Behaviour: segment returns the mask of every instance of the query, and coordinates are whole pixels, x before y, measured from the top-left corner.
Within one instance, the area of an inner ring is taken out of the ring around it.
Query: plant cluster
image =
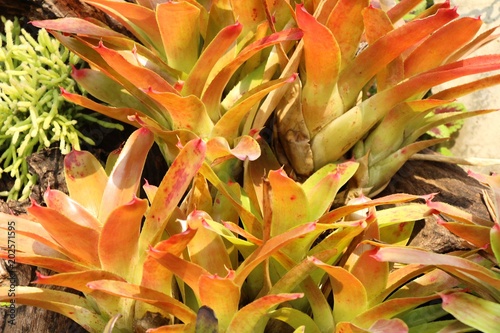
[[[61,153],[66,154],[73,149],[80,149],[81,139],[92,146],[94,141],[77,130],[84,123],[93,123],[110,128],[121,128],[121,125],[102,120],[97,116],[84,113],[83,108],[68,102],[60,95],[60,86],[71,92],[83,92],[71,76],[71,66],[81,66],[83,62],[55,39],[51,37],[45,29],[40,29],[36,40],[20,25],[17,18],[13,21],[2,18],[6,33],[0,35],[0,143],[0,176],[8,174],[15,182],[9,191],[0,192],[0,195],[13,200],[19,199],[23,200],[29,197],[32,185],[36,182],[36,176],[29,174],[27,159],[32,153],[57,143]]]
[[[497,323],[500,298],[500,278],[494,267],[498,266],[500,243],[499,224],[473,217],[450,206],[432,201],[432,196],[392,195],[371,200],[364,198],[351,200],[347,205],[328,210],[337,192],[357,170],[358,163],[329,164],[316,172],[302,184],[293,181],[280,169],[270,171],[263,180],[261,201],[252,198],[236,183],[224,183],[212,170],[207,160],[208,146],[202,139],[192,140],[182,148],[159,186],[144,185],[148,200],[136,197],[144,161],[154,139],[152,131],[140,129],[132,134],[118,156],[111,156],[105,170],[90,153],[74,151],[65,157],[65,173],[70,195],[50,189],[45,192],[45,208],[33,202],[26,217],[1,214],[2,228],[7,228],[7,221],[14,221],[17,229],[17,261],[44,267],[59,273],[52,276],[38,275],[35,283],[63,286],[80,291],[84,296],[36,287],[16,287],[16,303],[40,306],[66,315],[91,332],[127,332],[146,329],[150,332],[261,332],[267,328],[276,331],[277,320],[299,332],[435,332],[441,330],[466,330],[473,328],[485,332],[495,332]],[[479,250],[441,255],[406,246],[415,221],[427,214],[444,214],[454,220],[443,225],[476,246]],[[162,316],[164,326],[156,327],[146,320],[152,313]],[[382,205],[414,201],[419,199],[426,201],[387,209],[377,209]],[[7,287],[2,287],[0,300],[8,302]],[[480,179],[498,187],[498,177]],[[219,191],[213,198],[208,184]]]
[[[66,315],[91,332],[265,332],[424,332],[472,330],[495,333],[500,305],[500,229],[498,220],[483,220],[425,196],[397,194],[369,200],[384,187],[394,173],[412,154],[444,139],[416,140],[435,126],[492,110],[436,112],[461,95],[500,82],[498,74],[425,97],[431,87],[463,76],[500,69],[500,55],[463,58],[493,38],[494,29],[476,36],[482,22],[475,18],[460,18],[449,2],[433,5],[408,22],[401,19],[422,1],[403,0],[386,12],[366,0],[276,1],[127,1],[86,0],[118,20],[134,35],[134,39],[111,30],[98,21],[70,18],[33,22],[46,28],[63,44],[90,64],[90,68],[72,70],[73,77],[93,98],[63,90],[64,99],[138,127],[121,150],[112,154],[104,168],[90,153],[75,151],[65,157],[65,175],[70,195],[49,188],[45,194],[46,208],[34,202],[25,216],[0,215],[0,227],[7,228],[8,221],[15,221],[18,232],[17,261],[48,268],[58,273],[51,276],[38,275],[36,282],[78,289],[83,296],[34,287],[18,287],[17,303],[40,306]],[[415,221],[431,214],[445,215],[452,221],[441,224],[474,245],[473,251],[439,254],[407,246]],[[147,199],[137,198],[146,153],[155,141],[171,166],[159,185],[143,185]],[[498,178],[479,178],[498,191]],[[0,301],[8,301],[6,289],[0,287]],[[159,316],[164,322],[156,325],[151,318]],[[383,208],[400,202],[407,205]]]

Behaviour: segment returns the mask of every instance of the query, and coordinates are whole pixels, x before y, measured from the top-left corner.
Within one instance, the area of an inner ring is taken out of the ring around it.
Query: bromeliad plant
[[[12,219],[18,226],[20,250],[17,261],[49,268],[59,273],[53,276],[38,276],[37,283],[64,286],[79,290],[85,297],[31,287],[18,287],[16,302],[40,306],[68,315],[91,332],[127,332],[146,327],[151,332],[244,332],[287,331],[280,321],[300,332],[403,332],[465,325],[488,332],[496,321],[485,311],[475,321],[466,320],[457,309],[470,300],[475,310],[485,306],[494,310],[499,300],[498,258],[477,251],[441,255],[406,247],[415,222],[436,209],[430,197],[399,194],[372,200],[362,196],[332,209],[346,184],[374,195],[412,153],[437,141],[415,143],[419,136],[438,124],[465,117],[461,114],[433,112],[459,95],[498,82],[497,76],[423,98],[432,86],[466,75],[500,69],[500,56],[479,57],[456,61],[473,48],[488,41],[493,30],[473,39],[481,22],[477,19],[460,19],[447,2],[430,8],[413,21],[396,23],[420,1],[404,0],[386,13],[369,5],[368,1],[305,1],[294,7],[287,1],[172,1],[139,0],[135,2],[95,0],[86,2],[117,18],[133,35],[134,39],[113,31],[96,21],[71,18],[33,23],[48,28],[61,42],[88,62],[90,69],[74,70],[73,76],[92,95],[102,103],[63,90],[64,98],[138,127],[117,158],[109,159],[109,177],[99,163],[87,153],[74,152],[67,157],[65,165],[70,197],[50,188],[45,194],[46,208],[34,203],[26,217],[0,216],[3,227]],[[171,165],[160,186],[144,185],[148,200],[136,198],[144,156],[155,138]],[[384,209],[380,206],[401,203],[425,198],[427,203]],[[260,135],[266,126],[275,130],[273,146]],[[152,312],[160,315],[165,325],[152,325]],[[438,321],[449,313],[456,321]],[[442,43],[451,32],[455,35],[451,43]],[[4,289],[0,289],[0,300],[8,300]]]
[[[182,148],[159,186],[144,185],[149,200],[136,198],[145,156],[153,143],[153,134],[145,128],[134,132],[117,156],[111,156],[105,169],[111,169],[109,176],[93,156],[85,152],[73,152],[65,158],[65,174],[71,196],[49,188],[45,194],[46,208],[33,202],[26,217],[0,214],[1,229],[7,229],[15,221],[17,236],[16,261],[48,268],[58,273],[51,276],[37,275],[36,283],[68,287],[80,291],[83,295],[34,287],[16,287],[16,303],[39,306],[68,316],[90,332],[130,332],[147,329],[151,332],[242,332],[287,331],[280,321],[300,332],[406,332],[410,329],[461,328],[473,327],[489,333],[496,323],[495,313],[499,297],[500,277],[489,268],[499,263],[481,257],[477,253],[444,255],[403,247],[408,241],[415,221],[437,208],[428,195],[423,197],[401,194],[371,200],[363,198],[329,211],[336,193],[356,172],[358,163],[327,164],[302,184],[295,182],[280,169],[270,171],[263,180],[260,198],[253,198],[235,183],[223,183],[207,164],[207,145],[200,139],[191,140]],[[382,210],[379,206],[412,201],[426,198],[427,205],[418,203]],[[488,310],[471,319],[463,314],[463,303],[475,311]],[[255,162],[265,166],[275,163],[264,154]],[[9,301],[8,287],[1,287],[0,301]],[[210,194],[208,182],[223,194],[213,198]],[[407,266],[391,267],[387,261],[408,262]],[[456,320],[436,321],[450,313]],[[149,318],[162,318],[163,326],[157,324]],[[429,303],[441,297],[442,305]]]
[[[37,26],[48,28],[64,44],[91,64],[92,69],[73,72],[74,76],[93,96],[108,104],[99,104],[80,96],[64,93],[66,99],[126,122],[136,115],[134,125],[147,127],[155,132],[168,160],[175,156],[177,137],[184,141],[197,137],[212,141],[216,147],[234,147],[242,137],[250,141],[252,131],[271,126],[269,120],[274,120],[274,151],[290,175],[304,179],[328,163],[354,158],[362,165],[350,186],[372,196],[379,192],[403,163],[418,151],[446,139],[416,141],[425,133],[436,126],[491,111],[437,113],[435,109],[448,106],[459,96],[498,83],[499,75],[470,82],[424,98],[431,87],[465,76],[500,69],[500,55],[465,58],[475,49],[494,39],[494,28],[476,37],[482,23],[479,18],[459,17],[448,1],[434,5],[405,22],[402,18],[423,1],[403,0],[387,11],[379,9],[368,0],[339,0],[305,1],[294,6],[288,1],[218,1],[206,2],[184,1],[139,1],[135,4],[123,1],[95,0],[87,3],[101,9],[121,22],[139,42],[111,30],[101,24],[74,18],[33,22]],[[238,169],[225,167],[228,173]]]

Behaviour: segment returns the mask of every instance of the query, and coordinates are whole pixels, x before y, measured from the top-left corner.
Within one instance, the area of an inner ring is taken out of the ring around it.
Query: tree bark
[[[453,164],[415,160],[407,162],[392,179],[388,186],[379,196],[397,193],[404,193],[422,195],[437,193],[433,200],[444,202],[473,214],[484,219],[492,219],[484,201],[484,195],[489,195],[492,199],[492,192],[473,178],[468,176],[462,168]],[[424,248],[439,253],[445,253],[453,251],[471,249],[472,245],[448,231],[445,227],[437,223],[436,218],[431,216],[416,223],[410,241],[410,245]],[[442,215],[443,220],[448,219]]]
[[[104,22],[116,30],[123,30],[118,23],[96,9],[77,0],[0,0],[0,15],[10,19],[16,17],[23,18],[22,24],[27,31],[36,31],[33,27],[27,23],[32,20],[53,19],[63,17],[91,17]],[[25,333],[29,332],[50,333],[78,333],[86,331],[70,319],[56,313],[35,307],[17,305],[14,325],[9,324],[8,320],[10,319],[8,309],[0,308],[0,333]],[[43,274],[51,273],[46,270],[26,265],[16,264],[14,271],[19,285],[28,285],[34,280],[36,269]],[[0,270],[0,286],[9,285],[11,276],[6,269],[5,263],[2,259]],[[0,207],[0,211],[7,212],[13,208],[17,208],[3,203]],[[55,181],[57,177],[49,172],[45,177],[52,177]],[[52,182],[52,188],[60,188]],[[62,289],[55,287],[47,287],[51,289]],[[62,170],[60,165],[57,169]]]
[[[115,20],[110,17],[99,10],[78,0],[0,0],[0,15],[4,16],[10,19],[17,17],[26,19],[26,23],[33,20],[53,19],[65,17],[93,18],[105,23],[113,29],[123,33],[128,34],[126,30]],[[24,28],[29,29],[29,24]]]

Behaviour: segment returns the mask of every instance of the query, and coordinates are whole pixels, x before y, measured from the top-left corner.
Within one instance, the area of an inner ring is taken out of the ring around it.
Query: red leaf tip
[[[104,45],[102,40],[100,40],[97,46],[94,47],[94,49],[106,49],[106,47]]]
[[[374,249],[372,254],[370,254],[370,258],[371,257],[376,260],[380,262],[384,260],[383,259],[380,253],[378,252],[380,252],[380,248],[375,248],[377,249]]]
[[[427,204],[431,203],[434,198],[438,193],[430,193],[432,194],[424,195],[422,196],[422,200],[423,198],[426,202],[426,204]]]
[[[174,89],[179,92],[181,92],[184,86],[185,81],[180,80],[178,81],[174,84]]]
[[[298,77],[298,73],[295,73],[291,75],[286,81],[288,83],[294,82],[297,78]]]
[[[63,88],[65,87],[60,87],[60,92],[62,96],[65,96],[71,94],[66,90]]]
[[[28,198],[30,199],[30,204],[31,202],[30,208],[41,208],[42,206],[37,203],[32,197]]]

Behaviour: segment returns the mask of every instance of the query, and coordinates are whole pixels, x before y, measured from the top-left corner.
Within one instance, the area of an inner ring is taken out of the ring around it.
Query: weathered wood
[[[15,316],[15,325],[8,324],[9,316],[8,309],[0,308],[0,333],[24,333],[29,332],[52,333],[82,333],[87,331],[81,327],[70,319],[57,313],[36,307],[17,304]],[[66,187],[62,171],[63,165],[63,160],[61,155],[57,149],[46,150],[31,156],[28,160],[31,172],[38,175],[39,179],[39,184],[35,186],[32,198],[38,202],[43,202],[43,192],[48,186],[65,191]],[[34,286],[57,290],[69,290],[67,289],[51,286],[34,285],[30,282],[36,279],[36,270],[45,275],[49,275],[52,273],[46,269],[29,266],[22,264],[16,264],[13,271],[17,278],[17,286]],[[25,213],[25,209],[29,205],[29,201],[21,202],[17,202],[11,201],[7,203],[0,199],[0,211],[7,213],[12,212],[18,214]],[[7,286],[11,283],[9,279],[11,276],[7,270],[5,261],[0,260],[0,286]],[[0,239],[5,240],[6,234],[6,230],[1,230]]]
[[[10,18],[17,17],[23,17],[29,21],[32,20],[51,19],[63,17],[81,17],[79,18],[91,17],[104,22],[111,26],[111,27],[121,29],[118,23],[100,11],[91,6],[86,4],[79,0],[0,0],[0,15]]]
[[[445,163],[422,161],[408,161],[393,178],[388,186],[380,195],[385,195],[395,193],[405,193],[421,195],[437,193],[433,201],[441,201],[462,209],[484,219],[491,219],[483,199],[483,191],[488,189],[473,178],[469,177],[465,171],[457,165]],[[437,223],[435,217],[429,217],[422,221],[418,221],[415,226],[410,245],[422,247],[440,253],[472,248],[468,243],[452,234],[445,228]]]

